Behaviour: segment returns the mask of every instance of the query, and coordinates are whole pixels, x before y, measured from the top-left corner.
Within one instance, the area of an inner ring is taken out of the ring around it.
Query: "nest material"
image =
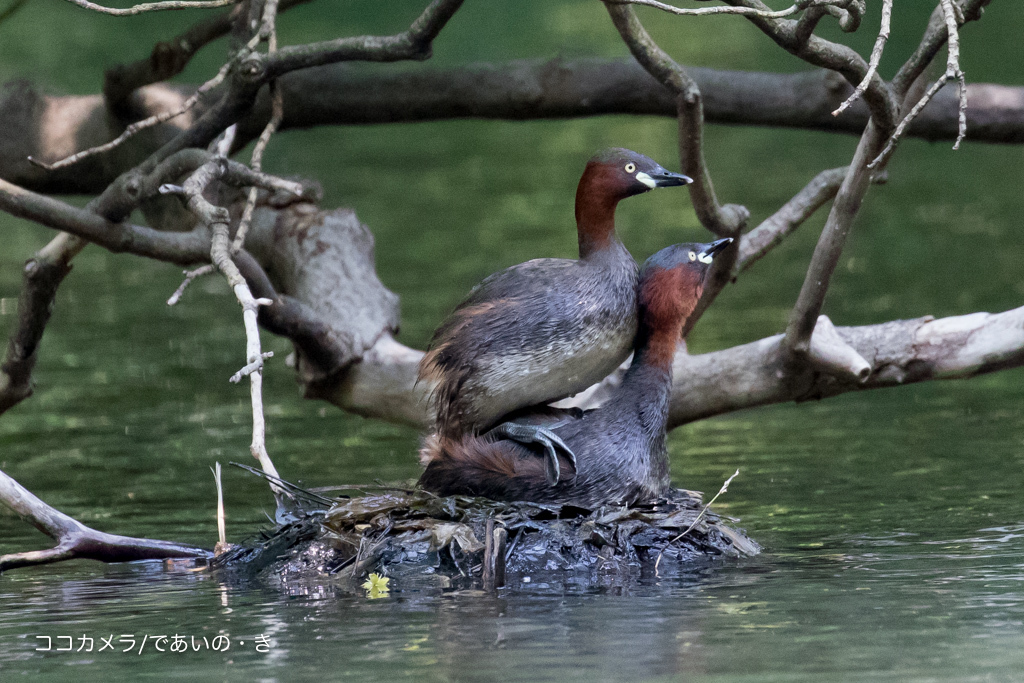
[[[596,581],[599,574],[625,576],[636,574],[660,560],[661,567],[711,558],[752,556],[761,552],[758,544],[710,510],[704,512],[699,492],[676,489],[657,503],[631,507],[605,506],[594,511],[570,505],[546,505],[522,502],[506,503],[462,496],[440,497],[421,490],[392,490],[339,500],[329,510],[316,512],[264,534],[259,540],[219,556],[213,565],[252,575],[271,571],[282,579],[318,580],[327,577],[359,580],[368,573],[434,575],[445,587],[457,583],[466,587],[478,585],[483,567],[487,521],[507,531],[504,567],[511,580],[540,572],[571,573],[585,582]]]

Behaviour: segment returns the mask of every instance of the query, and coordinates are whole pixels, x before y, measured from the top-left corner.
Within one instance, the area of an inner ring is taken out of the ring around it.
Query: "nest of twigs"
[[[220,555],[213,565],[246,575],[271,574],[285,580],[306,580],[333,577],[358,581],[372,572],[384,575],[429,575],[442,585],[498,587],[507,583],[528,582],[539,573],[563,573],[585,583],[599,581],[600,577],[640,574],[645,568],[671,572],[670,567],[713,558],[753,556],[761,550],[757,543],[702,505],[701,493],[676,489],[657,503],[632,507],[606,506],[593,510],[567,505],[546,505],[522,502],[506,503],[462,496],[440,497],[422,490],[395,488],[335,500],[329,509],[307,513],[301,518],[263,534],[261,538]]]

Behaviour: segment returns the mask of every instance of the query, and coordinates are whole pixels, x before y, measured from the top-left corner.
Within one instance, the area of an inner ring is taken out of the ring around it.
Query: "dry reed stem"
[[[700,520],[718,497],[727,492],[728,487],[731,483],[740,473],[738,468],[723,484],[719,491],[715,495],[701,510],[687,529],[669,541],[666,546],[676,542],[681,539],[694,529]],[[659,553],[658,557],[655,564],[655,571],[657,572],[664,551],[664,547]]]

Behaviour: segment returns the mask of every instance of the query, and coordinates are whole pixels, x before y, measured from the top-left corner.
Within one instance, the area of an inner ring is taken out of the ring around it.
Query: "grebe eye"
[[[624,167],[626,172],[631,174],[635,172],[637,168],[635,164],[631,162],[629,162]]]
[[[689,255],[689,259],[691,262],[696,260],[697,259],[697,255],[694,251],[690,251],[688,257]]]

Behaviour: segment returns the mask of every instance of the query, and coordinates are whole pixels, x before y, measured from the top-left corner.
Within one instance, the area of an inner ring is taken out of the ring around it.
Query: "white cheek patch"
[[[636,181],[637,180],[645,185],[649,188],[653,189],[657,186],[655,180],[648,174],[641,171],[635,174]]]
[[[702,263],[708,265],[712,264],[713,260],[712,256],[702,252],[696,258]]]

